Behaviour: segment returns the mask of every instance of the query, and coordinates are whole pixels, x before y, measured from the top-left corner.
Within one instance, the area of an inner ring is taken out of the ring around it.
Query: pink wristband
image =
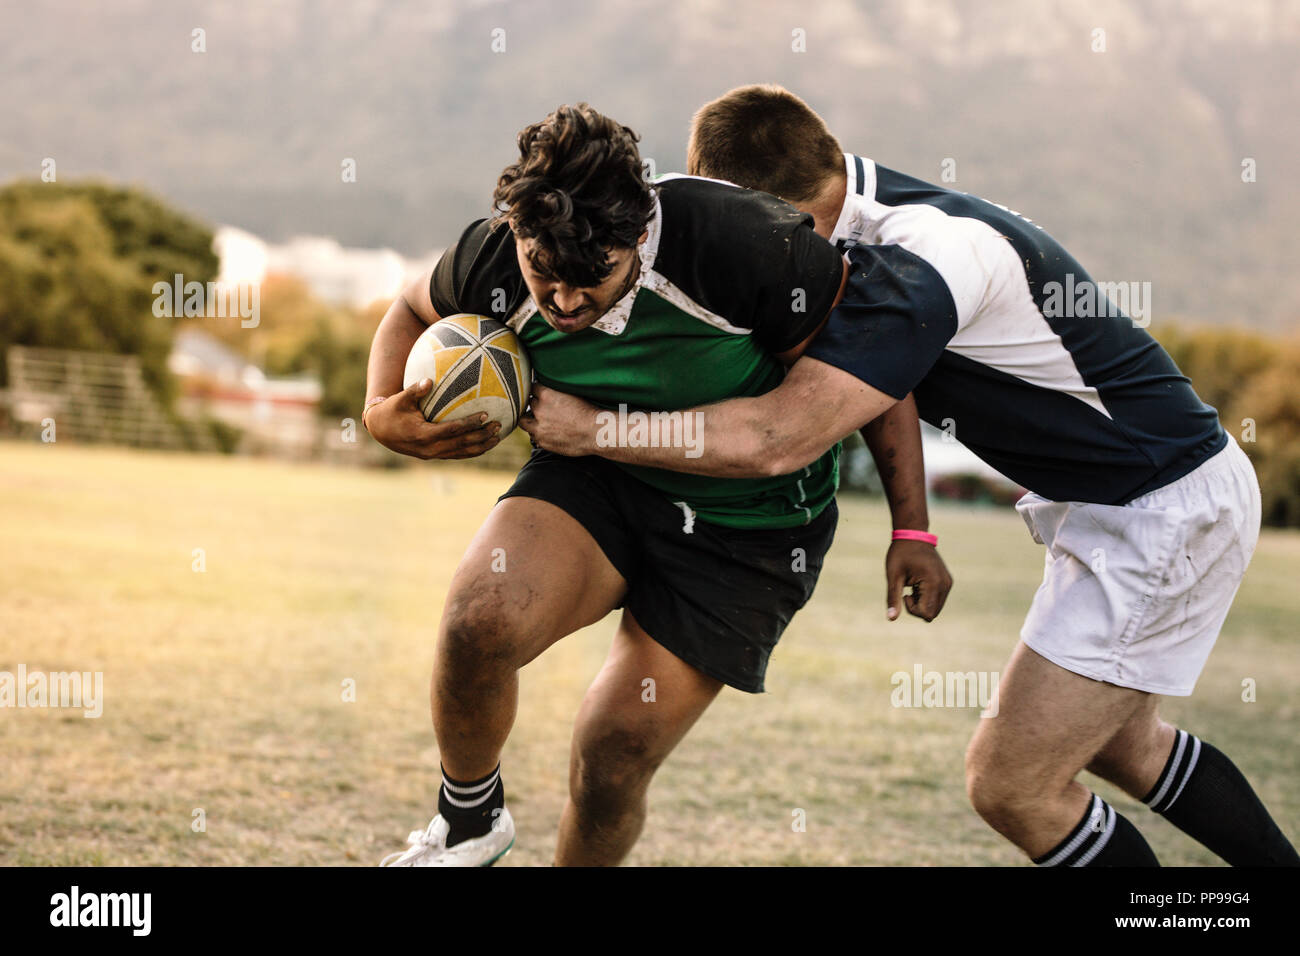
[[[938,539],[936,535],[927,532],[915,530],[896,530],[892,532],[892,540],[911,540],[924,542],[933,546],[937,546]]]

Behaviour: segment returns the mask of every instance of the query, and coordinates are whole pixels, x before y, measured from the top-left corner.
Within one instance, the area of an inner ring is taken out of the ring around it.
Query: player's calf
[[[1121,788],[1232,865],[1247,866],[1300,865],[1296,852],[1243,775],[1227,756],[1213,746],[1159,719],[1155,711],[1158,698],[1154,696],[1093,759],[1086,769]]]
[[[1157,775],[1147,774],[1144,781],[1127,767],[1137,764],[1141,751],[1128,752],[1110,746],[1088,769],[1115,783],[1233,866],[1300,866],[1300,857],[1239,769],[1223,752],[1185,731],[1162,725],[1171,739],[1161,751],[1166,756]]]
[[[1233,866],[1300,866],[1300,857],[1270,815],[1248,782],[1231,760],[1215,747],[1180,729],[1163,771],[1151,790],[1141,797],[1144,803]]]

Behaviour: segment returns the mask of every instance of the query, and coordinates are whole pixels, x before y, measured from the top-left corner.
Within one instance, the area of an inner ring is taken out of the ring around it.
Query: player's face
[[[588,287],[575,287],[538,272],[527,256],[532,249],[533,239],[516,242],[517,257],[524,280],[545,321],[559,332],[573,333],[589,327],[608,311],[631,289],[639,274],[639,259],[636,248],[610,249],[608,262],[613,266],[611,272],[599,285]]]

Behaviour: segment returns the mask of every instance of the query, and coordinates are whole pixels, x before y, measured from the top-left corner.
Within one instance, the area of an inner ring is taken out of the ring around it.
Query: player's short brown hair
[[[819,115],[799,97],[775,84],[738,87],[701,107],[694,116],[688,148],[687,167],[690,174],[729,181],[748,188],[761,190],[795,204],[814,200],[831,177],[845,170],[842,148]]]
[[[594,287],[610,275],[609,249],[634,247],[654,212],[654,191],[644,175],[635,132],[584,103],[561,106],[543,120],[525,127],[518,135],[519,160],[502,171],[493,196],[497,221],[507,221],[518,239],[535,239],[529,259],[537,270],[576,287]]]

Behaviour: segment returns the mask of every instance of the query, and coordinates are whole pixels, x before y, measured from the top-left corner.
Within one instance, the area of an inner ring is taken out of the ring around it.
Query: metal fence
[[[210,436],[197,429],[189,434],[164,408],[146,382],[137,357],[86,351],[10,346],[5,353],[9,384],[4,397],[11,425],[18,433],[49,432],[51,437],[79,442],[118,444],[152,448],[209,450],[215,446]]]

